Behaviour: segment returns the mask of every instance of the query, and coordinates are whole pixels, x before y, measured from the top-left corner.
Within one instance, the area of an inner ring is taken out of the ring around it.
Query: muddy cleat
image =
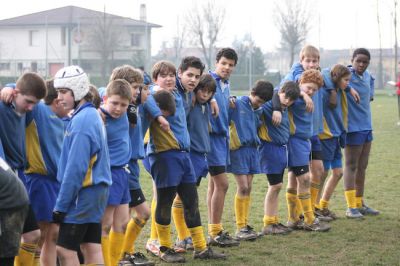
[[[213,237],[209,236],[208,239],[208,243],[210,246],[229,247],[239,246],[240,245],[239,241],[237,241],[230,236],[228,232],[224,231],[220,231],[217,236]]]
[[[288,228],[289,227],[287,227],[283,225],[282,226],[278,224],[271,224],[269,225],[264,227],[261,232],[262,235],[282,235],[287,234],[290,232]]]
[[[147,252],[152,254],[153,255],[158,257],[160,252],[160,245],[158,240],[148,240],[146,244],[146,248]]]
[[[311,224],[306,224],[305,222],[303,226],[304,230],[308,231],[321,232],[325,232],[330,230],[330,225],[326,223],[321,222],[317,219],[319,218],[315,218],[313,223]]]
[[[302,220],[298,220],[296,221],[287,221],[287,227],[292,230],[303,230],[304,221]]]
[[[327,210],[329,209],[321,209],[315,208],[314,215],[315,213],[315,217],[316,217],[321,221],[326,222],[330,222],[334,220],[334,218],[326,214],[331,211]]]
[[[174,249],[169,248],[162,246],[160,248],[160,259],[168,263],[183,263],[185,262],[185,258],[180,254],[174,251]]]
[[[236,236],[236,240],[240,241],[245,240],[243,241],[248,241],[255,240],[258,236],[257,234],[251,226],[248,225],[244,227],[237,231]]]
[[[192,250],[194,249],[192,239],[191,237],[188,237],[183,240],[181,240],[177,239],[175,243],[174,248],[175,252],[180,253],[184,253],[188,250]]]
[[[361,214],[358,208],[349,208],[347,209],[345,214],[347,218],[354,219],[362,219],[364,218],[363,214]]]
[[[148,260],[143,253],[138,252],[133,254],[125,253],[123,259],[120,260],[118,264],[118,266],[119,266],[138,265],[139,266],[153,266],[156,264],[153,262]]]
[[[209,247],[202,251],[194,251],[193,256],[194,259],[200,259],[204,260],[211,259],[226,259],[227,257],[225,254],[216,252],[214,251]]]
[[[375,216],[380,214],[380,212],[379,211],[374,209],[370,207],[365,204],[363,204],[363,205],[360,209],[359,207],[359,212],[363,215],[370,215]]]
[[[318,209],[318,213],[319,211],[321,215],[327,217],[331,217],[333,221],[334,220],[338,219],[337,218],[337,215],[332,211],[327,208],[323,208],[325,209]],[[317,208],[316,211],[317,213]]]

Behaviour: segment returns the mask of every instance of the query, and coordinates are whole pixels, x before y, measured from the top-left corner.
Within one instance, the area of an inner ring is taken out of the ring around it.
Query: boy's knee
[[[24,243],[31,243],[35,244],[39,243],[39,242],[41,238],[41,234],[39,229],[32,231],[22,234],[22,238]]]
[[[246,196],[250,194],[250,188],[247,186],[242,186],[238,188],[238,193],[239,195],[243,195]]]
[[[270,186],[270,190],[273,192],[279,192],[281,189],[283,184],[281,183],[277,183],[279,184],[272,185]]]

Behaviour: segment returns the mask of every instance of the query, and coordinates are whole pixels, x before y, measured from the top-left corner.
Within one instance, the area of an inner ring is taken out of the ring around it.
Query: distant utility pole
[[[397,80],[398,70],[398,47],[397,30],[397,8],[398,0],[394,0],[394,33],[395,41],[394,50],[395,54],[394,63],[394,80]]]

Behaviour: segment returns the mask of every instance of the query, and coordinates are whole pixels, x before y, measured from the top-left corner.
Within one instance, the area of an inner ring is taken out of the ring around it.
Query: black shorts
[[[323,158],[322,151],[311,151],[310,154],[310,160],[323,160]]]
[[[211,176],[216,176],[218,175],[226,172],[226,167],[224,166],[209,166],[209,172]]]
[[[299,166],[289,167],[289,171],[292,171],[295,175],[296,176],[300,176],[309,172],[309,166],[307,165],[303,165],[305,166]]]
[[[59,234],[57,242],[57,245],[65,248],[71,250],[78,251],[80,248],[80,244],[85,243],[90,243],[101,244],[101,224],[99,223],[74,224],[61,223],[60,225]]]
[[[39,228],[36,218],[36,217],[34,213],[31,205],[29,205],[28,213],[26,217],[23,229],[23,233],[27,233],[33,231],[38,230]]]
[[[267,174],[267,178],[268,178],[269,185],[276,185],[283,182],[283,174],[285,173],[280,173],[282,174]]]
[[[0,258],[5,258],[17,256],[18,254],[24,224],[28,211],[28,207],[27,205],[18,209],[0,211]]]
[[[134,190],[130,190],[130,194],[131,200],[129,203],[129,207],[135,207],[145,202],[146,200],[145,196],[144,195],[142,190],[140,189],[136,189]]]

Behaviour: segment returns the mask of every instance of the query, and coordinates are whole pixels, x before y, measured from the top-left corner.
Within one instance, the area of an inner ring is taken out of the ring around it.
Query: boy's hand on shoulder
[[[10,104],[14,99],[18,91],[18,89],[16,89],[9,87],[3,87],[5,88],[1,89],[0,100],[4,102],[5,103]]]
[[[350,87],[350,93],[356,103],[359,103],[360,101],[360,97],[358,93],[355,89]]]
[[[229,108],[234,109],[236,108],[236,96],[231,96],[229,99]]]
[[[337,105],[337,94],[336,90],[330,90],[329,101],[328,100],[328,105],[330,109],[335,109]]]
[[[211,100],[210,103],[211,112],[214,118],[218,117],[219,113],[219,107],[216,100]]]
[[[158,116],[157,119],[158,123],[159,122],[161,129],[167,132],[170,131],[170,127],[169,123],[164,116]]]
[[[282,118],[282,113],[279,111],[273,111],[272,116],[272,124],[276,127],[278,127],[280,125]]]
[[[313,112],[314,110],[314,105],[312,100],[311,97],[304,93],[302,95],[304,102],[305,100],[306,107],[306,111],[309,112]]]

